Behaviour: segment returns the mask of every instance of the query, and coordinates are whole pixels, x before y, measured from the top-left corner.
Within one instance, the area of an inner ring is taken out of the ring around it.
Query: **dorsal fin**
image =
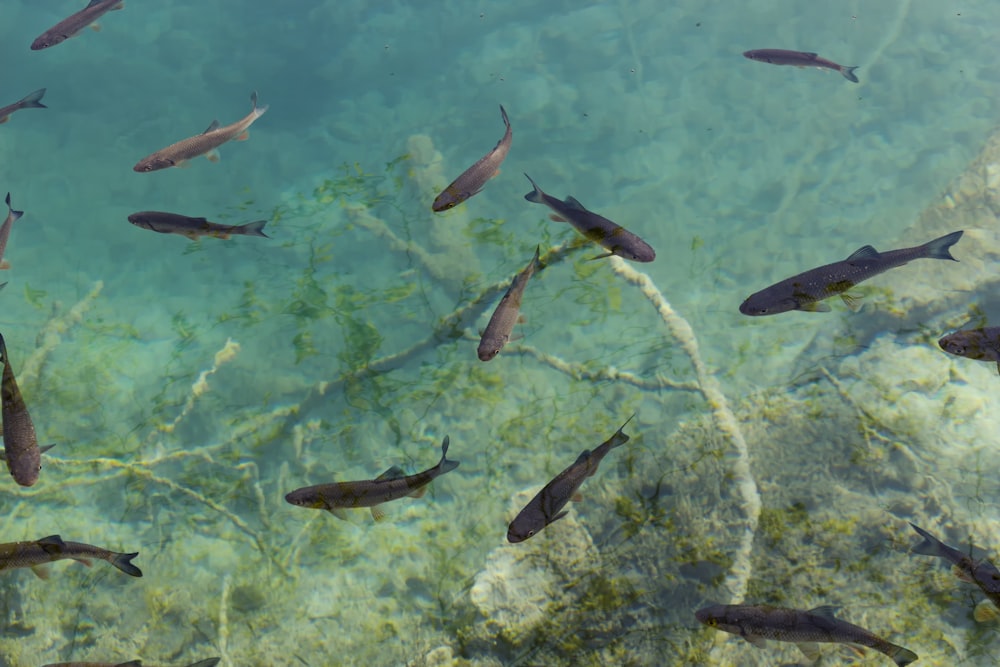
[[[220,122],[216,119],[211,122],[211,123],[208,127],[202,134],[206,134],[215,130],[220,127]]]
[[[405,472],[401,467],[394,465],[388,469],[376,478],[375,481],[383,481],[403,478],[406,476]]]
[[[587,210],[578,200],[571,196],[567,196],[564,201],[564,203],[571,208],[582,211],[586,211]]]
[[[588,460],[591,455],[591,451],[588,449],[582,452],[579,456],[574,465],[580,464]]]
[[[66,546],[64,542],[58,534],[54,534],[37,540],[37,544],[41,546],[46,553],[57,554],[62,553]]]
[[[829,619],[836,619],[835,615],[839,608],[837,606],[829,605],[821,605],[809,610],[807,613]]]
[[[848,257],[846,261],[849,261],[865,259],[876,259],[880,257],[880,253],[875,248],[870,245],[866,245],[857,250]]]

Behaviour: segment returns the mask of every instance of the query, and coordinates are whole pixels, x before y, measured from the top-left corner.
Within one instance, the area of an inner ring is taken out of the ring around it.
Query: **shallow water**
[[[182,665],[218,655],[224,665],[787,665],[805,661],[790,644],[760,649],[700,626],[692,612],[712,601],[842,607],[841,615],[919,653],[921,665],[992,665],[1000,652],[997,622],[976,623],[970,610],[983,596],[928,557],[909,554],[911,520],[960,549],[971,540],[998,559],[994,365],[946,357],[933,342],[978,304],[993,325],[994,213],[985,206],[962,219],[966,235],[952,250],[961,265],[921,260],[870,281],[860,313],[831,298],[832,311],[747,319],[737,309],[748,293],[871,244],[880,249],[912,246],[953,230],[916,223],[978,156],[997,125],[995,43],[1000,7],[988,0],[862,3],[730,2],[370,3],[131,2],[64,44],[33,53],[30,41],[83,3],[14,1],[4,7],[0,105],[46,86],[45,109],[18,110],[0,130],[0,188],[25,215],[12,228],[1,330],[42,444],[54,444],[35,487],[0,486],[0,536],[5,543],[52,535],[139,555],[140,580],[102,564],[54,563],[47,581],[25,570],[6,572],[0,663],[17,667],[76,660]],[[658,259],[630,267],[647,275],[697,338],[701,375],[682,342],[616,260],[592,261],[597,245],[559,254],[528,284],[514,341],[492,362],[477,361],[476,342],[506,284],[532,257],[578,237],[522,196],[530,189],[523,171],[554,197],[571,196],[649,241]],[[304,485],[375,477],[394,464],[413,472],[435,465],[445,434],[461,467],[434,482],[425,498],[394,501],[379,524],[360,508],[346,520],[284,503],[284,493]],[[522,545],[506,545],[506,524],[543,483],[612,434],[635,411],[628,444],[610,454],[565,518]],[[253,90],[269,108],[244,141],[224,144],[219,161],[139,175],[130,167],[152,151],[248,113]],[[126,216],[149,208],[235,224],[266,218],[269,237],[189,240],[133,227]],[[431,214],[433,196],[502,137],[501,103],[510,115],[514,145],[499,175],[453,212]],[[742,58],[747,48],[805,49],[858,69],[859,85],[827,70],[771,66]],[[821,664],[889,664],[888,658],[829,647]]]

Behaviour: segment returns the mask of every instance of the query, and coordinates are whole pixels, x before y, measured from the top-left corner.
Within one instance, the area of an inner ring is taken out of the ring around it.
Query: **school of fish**
[[[881,252],[866,244],[845,259],[808,270],[779,281],[745,298],[738,311],[749,316],[773,315],[792,311],[823,312],[832,310],[825,300],[838,295],[853,311],[859,307],[859,297],[849,292],[858,284],[917,259],[955,260],[950,251],[964,233],[958,230],[918,246]],[[714,604],[696,610],[695,618],[710,628],[734,634],[758,647],[770,640],[795,642],[810,660],[819,657],[817,643],[834,643],[873,648],[901,666],[917,661],[916,653],[836,616],[836,608],[825,604],[806,610],[755,604]],[[376,522],[385,518],[384,504],[423,496],[431,482],[459,467],[458,461],[448,459],[450,437],[442,438],[440,459],[434,466],[410,475],[396,464],[372,480],[326,481],[288,491],[284,500],[297,507],[326,510],[342,520],[352,508],[368,508]],[[624,430],[635,414],[595,448],[585,448],[573,463],[551,478],[511,520],[506,533],[508,543],[523,543],[566,515],[568,503],[582,501],[580,488],[612,451],[631,440]],[[55,444],[39,445],[35,427],[17,383],[4,336],[0,335],[0,413],[2,417],[4,460],[15,484],[26,488],[40,482],[42,454]],[[635,233],[584,206],[572,196],[561,199],[548,195],[525,173],[532,189],[523,198],[551,209],[551,220],[568,223],[587,241],[604,249],[593,260],[614,256],[635,262],[653,262],[657,256],[652,246]],[[125,574],[138,579],[144,575],[132,562],[139,552],[121,553],[52,535],[35,540],[0,543],[0,571],[27,567],[45,579],[49,562],[66,559],[89,565],[93,559],[103,560]],[[215,119],[203,132],[170,144],[137,161],[132,171],[145,173],[183,166],[199,155],[217,162],[219,146],[248,138],[248,130],[268,109],[253,91],[248,115],[224,127]],[[975,584],[986,597],[975,617],[982,620],[1000,616],[1000,571],[987,558],[948,546],[922,528],[910,524],[923,541],[911,549],[912,553],[934,556],[952,565],[961,580]],[[543,270],[540,244],[536,242],[533,257],[514,277],[481,333],[476,357],[483,362],[495,360],[512,338],[520,317],[530,279]],[[497,144],[437,194],[429,208],[441,214],[467,202],[498,175],[512,148],[513,132],[507,109],[499,106],[504,132]],[[263,232],[266,219],[233,226],[210,222],[205,218],[159,211],[142,211],[128,215],[128,221],[139,229],[189,238],[247,236],[270,238]],[[958,330],[941,338],[938,345],[949,354],[996,363],[1000,374],[1000,326]],[[91,0],[86,6],[37,36],[29,48],[36,51],[51,48],[78,34],[108,12],[123,9],[122,0]],[[766,48],[745,51],[744,57],[760,63],[831,70],[857,84],[856,66],[844,66],[811,52]],[[10,268],[6,255],[13,226],[25,213],[13,208],[10,192],[5,199],[8,211],[0,230],[0,269]],[[0,109],[0,123],[6,123],[18,110],[47,108],[41,101],[47,89],[41,88]],[[140,660],[113,663],[77,662],[51,663],[45,667],[72,665],[139,666]],[[213,667],[221,658],[207,658],[188,667]]]

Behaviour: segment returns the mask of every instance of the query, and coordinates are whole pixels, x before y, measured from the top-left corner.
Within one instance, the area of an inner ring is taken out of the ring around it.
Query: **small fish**
[[[122,9],[124,5],[123,0],[91,0],[85,8],[73,14],[67,18],[59,22],[36,38],[31,45],[31,50],[41,50],[59,44],[76,35],[87,26],[91,25],[95,29],[100,30],[95,22],[107,12]]]
[[[536,251],[532,259],[526,267],[515,276],[509,288],[502,298],[481,335],[481,339],[477,351],[479,359],[484,362],[493,359],[509,341],[514,327],[519,318],[519,310],[524,291],[529,280],[540,266],[539,257],[540,246],[536,246]]]
[[[22,217],[24,213],[23,211],[16,211],[12,209],[11,204],[10,193],[7,193],[5,201],[8,207],[8,215],[0,227],[0,270],[10,269],[10,265],[3,257],[9,238],[13,223]]]
[[[433,212],[439,212],[451,209],[481,191],[487,182],[498,174],[501,165],[510,150],[512,139],[512,133],[510,124],[505,108],[501,104],[500,109],[503,121],[506,127],[504,135],[493,149],[464,172],[442,191],[435,199],[432,205]]]
[[[41,466],[41,453],[50,449],[53,445],[39,448],[33,424],[16,382],[10,363],[3,336],[0,334],[0,354],[3,367],[0,385],[0,414],[2,420],[4,452],[3,457],[12,476],[17,484],[28,487],[37,482]]]
[[[856,297],[844,293],[859,283],[895,267],[901,266],[914,259],[929,258],[957,261],[948,251],[961,237],[964,231],[956,231],[920,246],[881,252],[868,245],[857,250],[845,260],[815,268],[772,285],[748,297],[740,307],[740,313],[751,316],[771,315],[794,310],[813,312],[829,312],[830,306],[820,301],[838,294],[850,308],[856,308]]]
[[[941,349],[953,355],[959,356],[976,360],[997,362],[998,374],[1000,374],[1000,327],[987,327],[969,330],[960,330],[942,337],[938,342]]]
[[[340,519],[347,519],[346,513],[342,510],[349,508],[369,507],[373,518],[377,521],[384,519],[384,513],[377,505],[408,496],[417,498],[422,497],[428,484],[436,478],[458,467],[459,462],[446,459],[450,441],[446,435],[441,445],[442,455],[436,466],[407,477],[398,466],[393,466],[373,480],[356,481],[322,484],[297,489],[285,495],[286,502],[297,506],[328,510]]]
[[[137,172],[144,173],[179,166],[188,160],[206,154],[210,161],[218,161],[217,147],[231,140],[241,141],[248,138],[248,128],[269,109],[267,105],[258,107],[257,91],[251,94],[252,110],[246,117],[232,124],[223,127],[214,119],[207,129],[201,134],[182,140],[155,152],[139,161],[132,169]]]
[[[209,222],[204,217],[196,218],[166,212],[150,211],[141,211],[128,216],[129,222],[138,227],[160,233],[171,233],[181,235],[193,240],[201,236],[210,236],[223,239],[229,239],[231,235],[243,235],[269,238],[262,230],[268,221],[263,220],[256,221],[242,225],[227,225]]]
[[[635,417],[634,413],[618,430],[613,436],[592,451],[584,449],[575,462],[557,475],[539,491],[519,513],[509,525],[507,539],[511,543],[523,542],[536,534],[548,525],[565,516],[568,512],[560,510],[570,501],[581,501],[579,489],[586,478],[595,474],[602,460],[612,449],[623,445],[629,440],[629,436],[623,432],[624,427]]]
[[[638,262],[652,262],[655,258],[655,251],[641,238],[612,221],[588,210],[578,201],[570,196],[562,201],[543,192],[530,176],[524,174],[534,189],[523,197],[528,201],[547,205],[555,214],[550,216],[552,220],[569,223],[586,237],[609,251],[592,259],[598,259],[614,255]]]
[[[45,667],[142,667],[142,660],[133,660],[128,662],[118,663],[94,662],[69,662],[53,663],[42,666]],[[221,658],[209,658],[189,665],[186,667],[215,667],[221,660]]]
[[[9,120],[11,114],[19,110],[27,108],[46,108],[48,107],[40,102],[46,91],[46,88],[42,88],[31,93],[20,100],[7,106],[0,108],[0,124],[5,123]]]
[[[59,535],[52,535],[36,541],[26,541],[0,544],[0,570],[20,568],[34,568],[56,560],[69,559],[75,560],[89,566],[91,558],[105,560],[123,572],[134,577],[142,577],[142,572],[130,562],[139,553],[117,553],[83,543],[63,541]],[[41,572],[35,571],[41,576]]]
[[[812,67],[829,69],[839,72],[848,80],[855,83],[860,82],[854,73],[858,66],[846,67],[821,57],[817,53],[778,49],[759,49],[745,51],[743,54],[746,58],[775,65],[790,65],[800,67]]]
[[[976,560],[968,554],[958,550],[945,544],[915,524],[909,523],[916,533],[924,540],[910,550],[915,553],[939,557],[950,562],[957,576],[963,581],[976,584],[987,597],[996,607],[1000,609],[1000,570],[985,558]],[[977,620],[984,620],[978,617],[981,612],[977,607]]]
[[[814,660],[818,658],[818,648],[815,643],[841,643],[858,645],[872,648],[888,656],[900,667],[918,660],[918,655],[907,649],[889,642],[858,626],[835,617],[837,608],[832,606],[821,606],[807,611],[761,605],[720,605],[707,606],[696,611],[695,616],[702,623],[712,628],[738,635],[758,648],[766,647],[766,640],[795,642],[807,657]]]

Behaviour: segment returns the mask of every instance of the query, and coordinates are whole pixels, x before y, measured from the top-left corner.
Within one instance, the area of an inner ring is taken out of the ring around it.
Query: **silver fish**
[[[36,541],[26,541],[0,544],[0,570],[30,567],[34,568],[56,560],[69,559],[75,560],[89,566],[89,559],[94,558],[107,561],[121,571],[133,577],[142,577],[142,572],[130,562],[139,553],[118,553],[87,544],[62,540],[59,535],[52,535]]]
[[[567,512],[561,509],[571,500],[580,501],[579,489],[586,478],[595,474],[602,460],[612,449],[623,445],[629,440],[629,436],[623,432],[624,427],[635,417],[634,413],[618,430],[613,436],[592,451],[584,450],[574,463],[557,475],[539,491],[519,513],[509,525],[507,539],[510,543],[519,543],[533,536],[550,524],[565,516]]]
[[[87,26],[91,25],[107,12],[122,9],[124,5],[123,0],[91,0],[85,8],[73,14],[67,18],[59,22],[36,38],[31,45],[31,50],[41,50],[61,43],[67,39],[76,35]]]
[[[11,204],[10,193],[7,193],[5,201],[8,207],[8,214],[4,221],[0,227],[0,269],[9,269],[10,265],[3,257],[9,238],[13,223],[22,217],[24,213],[23,211],[17,211],[12,209]]]
[[[513,328],[519,318],[519,310],[523,294],[528,282],[536,270],[540,267],[539,254],[540,247],[536,246],[535,254],[527,266],[515,276],[510,286],[499,303],[482,334],[477,351],[478,358],[482,361],[489,361],[497,355],[510,339]]]
[[[652,262],[655,258],[655,250],[638,236],[610,220],[588,210],[578,201],[570,196],[562,201],[543,192],[530,176],[526,175],[534,190],[525,195],[525,199],[530,202],[544,204],[556,213],[550,217],[555,221],[568,222],[584,236],[605,248],[609,251],[592,259],[598,259],[614,255],[638,262]]]
[[[347,517],[343,509],[369,507],[373,518],[379,522],[385,515],[377,505],[405,497],[421,497],[426,491],[425,487],[436,478],[458,467],[459,462],[446,459],[450,438],[446,435],[441,446],[442,451],[441,460],[433,467],[407,477],[398,466],[393,466],[373,480],[355,481],[321,484],[297,489],[285,495],[286,502],[297,506],[327,510],[343,520]]]
[[[969,330],[960,330],[939,339],[938,343],[941,348],[950,354],[976,360],[997,362],[998,375],[1000,372],[1000,327],[986,327]]]
[[[820,301],[839,294],[848,306],[855,307],[855,298],[845,293],[859,283],[895,267],[901,266],[914,259],[929,258],[957,261],[949,252],[949,248],[959,240],[964,231],[956,231],[920,246],[889,251],[879,252],[868,244],[853,253],[845,260],[815,268],[772,285],[748,297],[740,306],[740,313],[751,316],[771,315],[794,310],[813,312],[829,312],[830,306]]]
[[[695,616],[702,623],[712,628],[738,635],[755,646],[762,648],[766,646],[766,640],[795,642],[807,657],[815,660],[818,656],[817,643],[843,643],[870,647],[890,657],[900,667],[918,660],[917,654],[903,647],[891,643],[858,626],[837,618],[835,614],[838,608],[831,606],[821,606],[807,611],[763,605],[713,605],[695,611]]]
[[[142,667],[142,660],[133,660],[128,662],[118,663],[94,662],[72,662],[50,663],[42,667]],[[189,665],[186,667],[214,667],[220,662],[221,658],[209,658]]]
[[[257,91],[251,94],[252,110],[245,118],[223,127],[215,119],[203,133],[177,142],[142,159],[133,167],[134,171],[144,173],[178,166],[191,159],[207,153],[210,160],[218,160],[217,148],[228,141],[234,140],[241,141],[248,138],[248,128],[269,109],[267,105],[258,107]]]
[[[829,69],[839,72],[848,80],[855,83],[860,82],[854,73],[858,66],[846,67],[821,57],[817,53],[778,49],[757,49],[745,51],[743,54],[746,58],[757,61],[777,65],[788,65],[800,67],[812,67]]]
[[[216,238],[227,239],[232,235],[243,235],[269,238],[262,230],[268,221],[261,220],[241,225],[227,225],[209,222],[204,218],[195,218],[166,212],[150,211],[141,211],[128,216],[129,222],[138,227],[160,233],[171,233],[181,235],[193,240],[201,236],[211,236]]]
[[[27,108],[46,108],[48,107],[40,102],[46,91],[46,88],[42,88],[31,93],[15,103],[0,108],[0,124],[5,123],[9,120],[11,114],[19,110]]]
[[[2,457],[16,483],[22,486],[32,486],[38,481],[41,465],[41,453],[50,449],[52,445],[39,449],[34,426],[18,387],[11,367],[3,336],[0,334],[0,355],[3,366],[0,384],[0,414],[2,418],[4,452]]]
[[[951,563],[960,579],[967,582],[976,584],[992,603],[1000,609],[1000,570],[987,559],[974,559],[968,554],[945,544],[923,529],[910,522],[915,532],[923,538],[922,542],[910,549],[914,553],[939,557]]]
[[[439,212],[451,209],[481,191],[487,182],[498,174],[501,165],[510,150],[512,139],[512,133],[510,124],[505,108],[501,104],[500,109],[506,129],[504,135],[493,149],[464,172],[442,191],[435,199],[432,205],[432,211]]]

